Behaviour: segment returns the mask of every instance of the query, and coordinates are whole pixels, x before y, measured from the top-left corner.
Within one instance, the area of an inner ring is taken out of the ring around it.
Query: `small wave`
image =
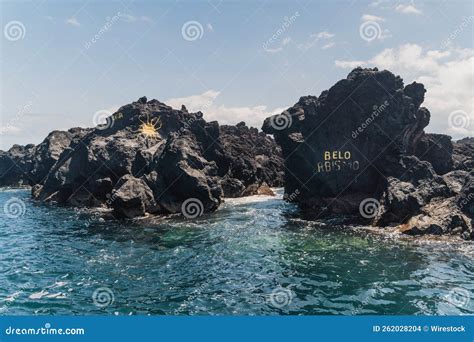
[[[233,198],[224,198],[224,199],[226,203],[235,204],[246,204],[251,203],[268,201],[277,200],[283,200],[283,188],[272,188],[272,190],[275,194],[275,196],[263,195],[255,195],[243,197]]]
[[[67,295],[66,294],[62,292],[57,292],[59,293],[54,293],[46,295],[45,298],[52,299],[63,299],[67,297]]]
[[[18,291],[10,295],[2,301],[7,302],[11,302],[9,303],[16,301],[14,300],[22,294],[22,291]]]
[[[57,282],[50,287],[51,288],[57,288],[62,287],[68,284],[68,282],[63,281],[59,281]]]
[[[40,290],[42,291],[31,294],[28,298],[31,299],[40,299],[48,295],[49,293],[49,292],[45,290]]]
[[[44,298],[53,299],[63,299],[67,297],[66,293],[62,292],[50,293],[50,292],[46,290],[42,290],[40,291],[32,294],[27,298],[31,299],[36,300]]]
[[[5,187],[0,187],[0,192],[23,192],[27,193],[26,192],[32,189],[31,188],[30,186],[21,186],[15,187],[7,186]]]
[[[425,246],[434,246],[439,251],[455,251],[463,255],[474,256],[474,247],[470,241],[463,240],[461,237],[448,235],[430,235],[430,234],[415,236],[405,234],[395,227],[384,227],[362,226],[354,226],[353,229],[362,232],[368,232],[375,236],[377,236],[387,240],[395,240],[399,242],[422,247]]]
[[[277,200],[279,199],[274,196],[260,195],[254,195],[252,196],[236,198],[225,198],[225,203],[232,204],[248,204],[252,203],[269,201],[273,200]]]

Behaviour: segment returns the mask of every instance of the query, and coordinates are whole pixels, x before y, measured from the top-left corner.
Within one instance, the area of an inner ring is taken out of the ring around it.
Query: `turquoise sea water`
[[[140,220],[135,222],[118,222],[90,212],[39,204],[31,200],[27,190],[3,189],[0,193],[0,314],[128,315],[132,314],[173,315],[195,315],[356,314],[474,314],[474,244],[461,241],[450,242],[446,239],[414,239],[391,234],[305,221],[297,218],[295,206],[282,202],[281,197],[253,197],[229,200],[216,212],[191,221],[176,217]],[[17,204],[18,211],[12,211],[12,203]]]

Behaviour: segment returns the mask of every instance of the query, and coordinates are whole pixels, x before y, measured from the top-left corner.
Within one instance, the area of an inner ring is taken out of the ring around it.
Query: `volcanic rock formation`
[[[73,128],[65,132],[63,131],[53,131],[45,138],[43,142],[36,146],[31,144],[25,146],[15,145],[7,151],[0,151],[0,186],[11,186],[32,185],[42,183],[52,166],[57,162],[60,155],[72,142],[80,139],[92,129]]]
[[[281,151],[272,138],[254,128],[248,128],[243,122],[235,126],[221,126],[216,122],[206,122],[202,117],[202,113],[189,113],[184,106],[178,111],[156,100],[149,101],[145,97],[122,107],[107,119],[106,123],[93,129],[73,129],[67,132],[53,131],[40,145],[15,146],[7,152],[0,152],[0,185],[33,185],[32,193],[35,199],[80,207],[112,207],[116,216],[131,218],[149,213],[156,214],[179,213],[187,199],[192,199],[199,213],[215,210],[222,201],[223,196],[235,197],[259,193],[259,188],[267,186],[281,186],[283,182]]]
[[[306,96],[281,114],[266,119],[263,125],[263,131],[274,136],[277,143],[281,146],[285,162],[285,193],[313,218],[320,218],[342,214],[356,216],[362,221],[377,226],[396,226],[406,234],[458,234],[467,239],[474,238],[472,209],[473,159],[472,139],[458,142],[453,145],[449,136],[438,134],[427,134],[423,131],[430,121],[430,112],[422,106],[426,90],[422,84],[414,82],[405,86],[402,79],[386,70],[356,68],[349,75],[318,96]]]

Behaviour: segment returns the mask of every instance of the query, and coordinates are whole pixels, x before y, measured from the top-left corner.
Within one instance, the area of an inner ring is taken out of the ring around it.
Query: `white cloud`
[[[67,24],[78,27],[81,26],[80,22],[74,17],[72,17],[66,20],[66,22]]]
[[[325,31],[324,31],[317,33],[313,34],[310,36],[311,38],[322,39],[327,39],[331,38],[335,36],[335,34]]]
[[[189,111],[204,111],[212,105],[216,99],[220,95],[220,91],[209,90],[201,94],[178,98],[172,98],[165,101],[166,104],[174,108],[180,108],[183,103],[187,107]]]
[[[209,22],[206,26],[208,30],[208,31],[212,32],[214,29],[212,24],[210,23]]]
[[[408,14],[415,14],[419,15],[423,13],[417,8],[413,5],[408,5],[400,4],[395,7],[395,9],[396,11],[401,13]]]
[[[221,124],[235,124],[244,120],[248,126],[252,126],[260,129],[265,118],[273,114],[280,113],[287,108],[268,109],[266,105],[261,105],[246,107],[231,107],[220,104],[216,104],[216,100],[220,94],[220,91],[209,90],[201,94],[178,98],[172,98],[165,101],[166,104],[179,109],[183,103],[190,112],[195,112],[199,111],[203,112],[205,121],[212,121],[216,120]]]
[[[336,67],[347,69],[351,69],[355,68],[359,66],[363,67],[364,66],[368,63],[364,61],[349,61],[335,60],[335,63]]]
[[[365,39],[369,43],[374,40],[378,40],[382,41],[388,38],[393,37],[388,29],[384,29],[380,23],[384,22],[385,18],[369,14],[365,14],[361,16],[361,21],[362,23],[359,29],[360,31],[361,38]]]
[[[373,7],[384,7],[381,5],[387,4],[388,2],[388,0],[376,0],[374,1],[368,6]]]
[[[11,125],[6,125],[8,126],[4,126],[0,127],[0,136],[4,134],[9,134],[13,135],[17,134],[22,131],[21,130],[19,127]]]
[[[321,49],[325,50],[331,48],[335,46],[335,43],[333,42],[329,42],[331,43],[326,44],[321,47]]]
[[[363,14],[361,18],[362,21],[373,21],[377,22],[378,21],[382,22],[385,21],[385,18],[373,15],[367,14]]]
[[[447,50],[446,51],[432,50],[431,50],[427,52],[427,54],[428,56],[434,59],[439,59],[450,56],[451,54],[451,52]]]
[[[335,36],[335,34],[327,31],[324,31],[320,32],[311,34],[309,38],[306,42],[298,44],[297,48],[304,51],[308,50],[314,46],[318,41],[325,40],[329,40]],[[328,46],[329,43],[324,44]]]
[[[385,49],[367,61],[347,61],[335,60],[335,66],[342,68],[353,68],[357,66],[368,67],[376,67],[389,70],[399,75],[404,79],[406,84],[416,81],[424,84],[427,91],[424,104],[431,112],[431,122],[426,130],[442,133],[450,134],[457,138],[474,135],[474,49],[453,49],[444,51],[434,50],[427,50],[416,44],[406,44],[394,49]],[[466,113],[470,124],[462,127],[452,127],[448,120],[450,113],[460,111]]]
[[[275,53],[281,52],[284,48],[286,46],[290,43],[292,42],[292,41],[291,37],[285,37],[278,46],[276,46],[272,48],[270,48],[266,46],[265,45],[264,50],[268,53],[274,54]]]

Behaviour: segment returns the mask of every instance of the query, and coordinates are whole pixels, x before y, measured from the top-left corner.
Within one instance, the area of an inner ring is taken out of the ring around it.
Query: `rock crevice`
[[[237,197],[261,193],[261,186],[283,186],[283,177],[281,152],[272,137],[247,126],[242,122],[235,126],[220,125],[216,122],[205,122],[202,112],[190,113],[184,106],[178,111],[156,100],[148,100],[144,97],[137,101],[122,107],[108,118],[105,124],[92,129],[73,129],[66,132],[54,131],[39,145],[15,146],[7,152],[0,152],[0,185],[31,185],[33,198],[65,205],[93,207],[111,207],[116,216],[129,218],[151,214],[182,213],[184,203],[190,199],[198,203],[202,213],[216,210],[224,197]]]
[[[430,120],[430,111],[422,106],[426,90],[422,84],[414,82],[405,86],[402,79],[386,70],[356,68],[346,77],[318,96],[302,96],[297,103],[280,114],[267,118],[262,127],[263,131],[274,136],[277,143],[281,146],[285,163],[285,192],[288,196],[298,191],[299,195],[292,198],[312,218],[324,218],[329,216],[346,215],[354,220],[378,226],[396,226],[406,234],[458,234],[467,239],[474,238],[472,208],[473,147],[471,138],[453,144],[450,136],[439,134],[430,134],[423,132]],[[460,207],[461,197],[466,205]]]

